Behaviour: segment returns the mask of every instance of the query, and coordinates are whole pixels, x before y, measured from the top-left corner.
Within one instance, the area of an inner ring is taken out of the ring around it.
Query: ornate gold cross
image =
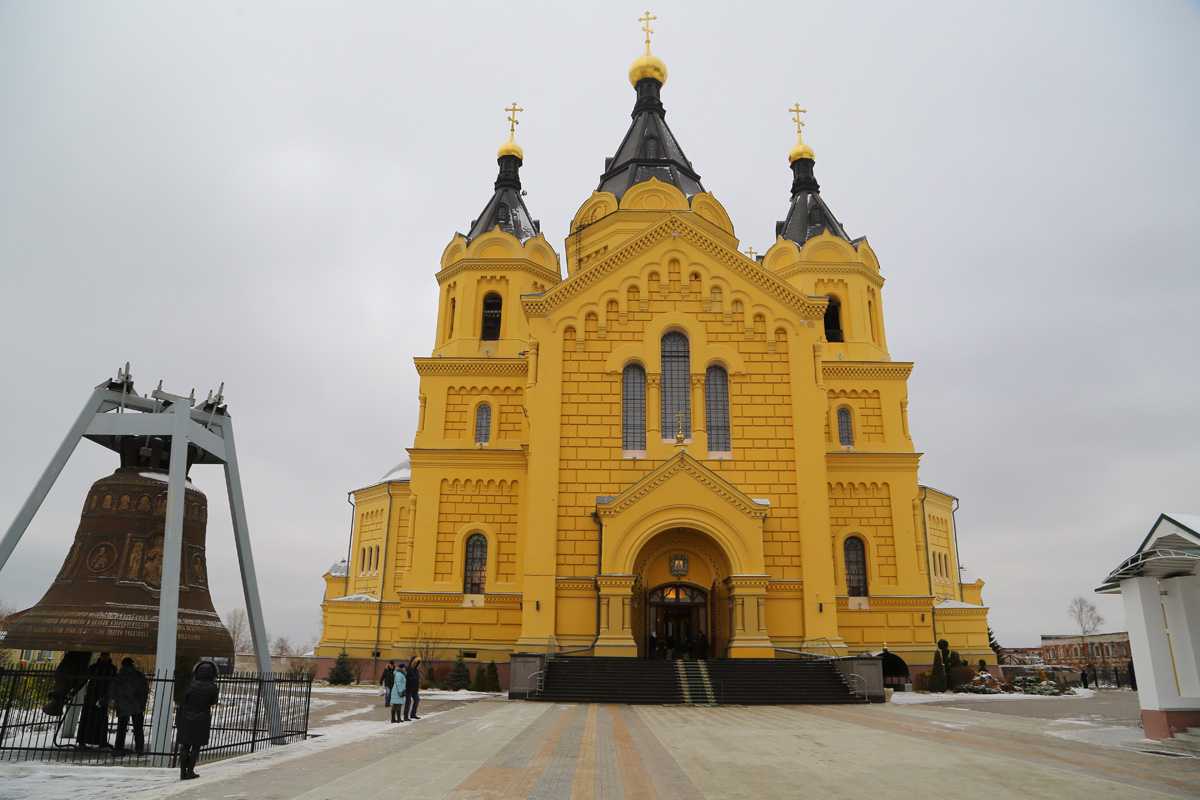
[[[807,109],[800,107],[798,102],[787,110],[792,114],[798,135],[802,134],[802,128],[806,124],[800,115],[807,113]]]
[[[516,128],[519,123],[517,118],[517,114],[524,111],[524,109],[518,106],[514,100],[512,104],[504,109],[508,114],[507,118],[510,124],[510,139],[514,137]]]
[[[751,260],[756,260],[756,257],[758,254],[752,246],[750,246],[744,251],[747,256],[751,258]]]
[[[683,423],[683,412],[675,412],[676,428],[676,444],[684,444],[685,442]]]
[[[643,24],[642,29],[645,33],[645,41],[646,53],[650,55],[651,37],[653,30],[650,23],[659,19],[647,9],[642,16],[638,18]]]

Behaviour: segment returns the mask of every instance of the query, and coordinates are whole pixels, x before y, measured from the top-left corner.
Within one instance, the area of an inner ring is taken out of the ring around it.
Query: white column
[[[1136,672],[1140,708],[1144,710],[1168,709],[1177,706],[1179,694],[1175,681],[1170,645],[1165,627],[1158,580],[1151,577],[1138,577],[1121,581],[1120,586],[1126,614],[1131,650]]]
[[[1192,705],[1200,704],[1200,576],[1182,576],[1162,580],[1161,585],[1166,593],[1162,600],[1171,637],[1171,647],[1181,695],[1192,701]]]

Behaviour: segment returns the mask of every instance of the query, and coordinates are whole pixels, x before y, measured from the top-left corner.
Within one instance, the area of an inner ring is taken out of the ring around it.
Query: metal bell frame
[[[156,669],[160,677],[170,678],[176,652],[188,444],[202,451],[195,464],[223,464],[247,613],[259,672],[265,676],[271,673],[271,663],[252,553],[231,419],[224,404],[223,385],[197,407],[194,394],[182,397],[162,390],[162,381],[148,397],[135,394],[128,362],[115,379],[103,381],[94,390],[0,543],[0,570],[2,570],[81,439],[85,438],[117,452],[121,436],[157,436],[171,439],[157,636]],[[150,740],[154,752],[169,752],[171,735],[172,681],[156,681]],[[273,739],[282,736],[277,694],[271,684],[264,683],[264,703],[269,731]]]

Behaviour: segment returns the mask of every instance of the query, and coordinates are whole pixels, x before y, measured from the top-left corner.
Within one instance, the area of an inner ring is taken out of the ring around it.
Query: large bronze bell
[[[4,646],[11,648],[71,651],[155,654],[156,649],[170,442],[155,438],[127,437],[121,444],[121,466],[113,474],[95,482],[87,495],[74,541],[54,582],[36,605],[11,617]],[[186,490],[181,567],[177,650],[180,661],[208,657],[233,657],[233,640],[215,611],[209,592],[205,553],[207,497],[188,482]]]

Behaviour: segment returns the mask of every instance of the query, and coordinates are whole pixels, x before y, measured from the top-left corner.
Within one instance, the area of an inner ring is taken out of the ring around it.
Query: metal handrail
[[[857,696],[861,694],[862,699],[867,700],[868,696],[866,686],[866,681],[864,677],[856,673],[850,672],[846,673],[842,673],[843,677],[847,679],[853,679],[846,682],[851,683],[857,682],[862,687],[860,691],[853,686],[850,687],[851,692]]]
[[[532,695],[541,696],[544,689],[544,685],[545,669],[535,671],[528,676],[527,683],[527,691]]]
[[[795,649],[776,647],[776,651],[825,660],[837,660],[840,656]],[[821,636],[812,641],[822,641],[827,649],[836,652],[836,648],[832,644],[828,637]]]

